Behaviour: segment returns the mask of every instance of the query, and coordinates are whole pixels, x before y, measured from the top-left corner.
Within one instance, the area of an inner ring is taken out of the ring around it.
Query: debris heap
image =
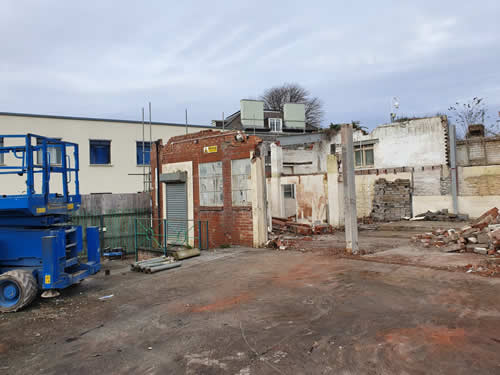
[[[463,227],[459,230],[451,229],[439,229],[432,232],[417,235],[412,237],[412,242],[421,243],[425,247],[436,247],[441,248],[445,252],[472,252],[485,255],[494,255],[500,252],[500,217],[498,208],[494,207],[482,215],[470,224]]]
[[[311,235],[315,234],[317,235],[333,233],[333,228],[331,225],[324,223],[320,223],[313,225],[305,223],[299,223],[289,218],[272,217],[272,232],[266,246],[270,248],[274,248],[282,250],[286,250],[288,247],[296,245],[297,240],[312,240]]]
[[[469,216],[466,214],[459,214],[449,213],[447,209],[443,209],[434,212],[430,211],[416,215],[412,220],[438,221],[465,221],[469,220]]]

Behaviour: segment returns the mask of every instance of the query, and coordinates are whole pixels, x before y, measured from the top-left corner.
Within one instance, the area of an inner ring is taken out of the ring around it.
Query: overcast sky
[[[409,115],[423,115],[443,112],[457,100],[481,96],[486,97],[491,121],[497,121],[500,107],[500,1],[421,0],[417,1],[251,1],[95,1],[3,0],[0,15],[0,111],[129,119],[139,120],[141,107],[152,101],[154,121],[184,122],[184,109],[188,109],[190,123],[204,124],[238,110],[240,98],[257,98],[266,88],[286,82],[298,82],[323,101],[325,111],[324,124],[361,120],[362,124],[370,128],[388,121],[391,97],[396,96],[400,99],[400,112]]]

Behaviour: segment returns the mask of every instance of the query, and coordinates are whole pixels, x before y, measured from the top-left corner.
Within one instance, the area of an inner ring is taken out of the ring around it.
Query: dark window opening
[[[285,198],[295,198],[294,184],[284,184],[283,187],[283,193]]]
[[[111,164],[110,151],[110,145],[111,141],[103,140],[90,140],[90,164],[101,165]]]

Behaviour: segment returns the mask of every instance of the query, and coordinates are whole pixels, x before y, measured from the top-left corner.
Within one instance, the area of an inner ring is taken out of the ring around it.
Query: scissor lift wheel
[[[0,312],[14,312],[31,303],[37,295],[38,290],[37,283],[31,272],[23,270],[13,270],[0,275]]]

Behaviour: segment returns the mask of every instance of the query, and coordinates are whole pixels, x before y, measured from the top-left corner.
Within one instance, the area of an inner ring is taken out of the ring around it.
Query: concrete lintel
[[[160,174],[160,182],[169,183],[179,183],[186,182],[187,180],[187,172],[183,171],[176,171],[176,172]]]
[[[308,143],[314,143],[319,142],[326,139],[326,134],[322,133],[314,133],[310,134],[304,134],[284,136],[280,136],[276,138],[276,141],[279,141],[280,145],[283,146],[298,145]]]

